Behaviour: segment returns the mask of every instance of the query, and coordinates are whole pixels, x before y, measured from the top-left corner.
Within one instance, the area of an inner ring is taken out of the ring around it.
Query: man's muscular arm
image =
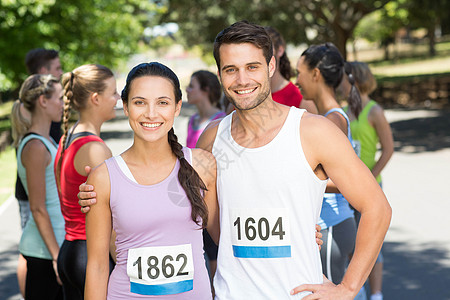
[[[365,281],[371,270],[381,246],[390,222],[391,214],[391,209],[384,194],[369,170],[356,155],[348,141],[347,137],[332,123],[322,117],[313,117],[306,115],[301,120],[301,140],[305,155],[312,169],[316,170],[319,165],[323,171],[315,174],[320,178],[325,175],[332,179],[349,203],[361,213],[361,219],[357,234],[354,254],[341,283],[335,285],[326,280],[322,284],[304,285],[296,288],[291,292],[295,294],[304,291],[310,291],[314,293],[303,299],[353,299]]]

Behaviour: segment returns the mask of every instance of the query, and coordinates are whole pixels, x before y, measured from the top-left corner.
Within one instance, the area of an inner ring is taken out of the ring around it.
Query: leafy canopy
[[[99,63],[112,68],[119,62],[135,52],[145,26],[155,25],[158,16],[166,11],[166,7],[158,2],[152,1],[128,0],[79,0],[75,1],[65,0],[0,0],[0,91],[4,91],[17,88],[23,79],[27,76],[24,61],[26,53],[32,48],[50,48],[60,51],[61,61],[64,71],[68,71],[82,64],[89,63]]]

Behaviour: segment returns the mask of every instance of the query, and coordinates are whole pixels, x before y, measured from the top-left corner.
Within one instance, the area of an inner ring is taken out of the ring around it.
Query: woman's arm
[[[216,169],[216,161],[213,155],[205,150],[197,149],[192,149],[193,162],[193,166],[207,187],[207,191],[205,191],[204,199],[208,209],[208,223],[206,227],[210,235],[215,243],[218,244],[219,240],[220,231],[219,226],[219,210],[217,198],[216,185],[217,170]]]
[[[376,105],[371,110],[368,117],[369,121],[375,129],[379,138],[380,143],[381,147],[381,155],[372,169],[372,174],[376,177],[380,174],[392,156],[394,151],[394,143],[391,128],[384,114],[383,110],[380,106]]]
[[[57,242],[46,206],[46,184],[45,180],[46,176],[45,172],[48,165],[52,162],[51,155],[45,145],[39,139],[31,139],[25,146],[22,152],[21,159],[26,171],[28,192],[30,209],[40,234],[46,246],[52,257],[54,269],[59,282],[59,278],[56,267],[56,263],[59,251],[59,246]]]
[[[86,234],[88,259],[86,271],[85,299],[88,300],[106,299],[109,274],[109,248],[112,228],[111,213],[109,204],[110,194],[110,183],[109,176],[106,165],[104,163],[91,172],[86,183],[96,185],[97,200],[97,204],[91,207],[90,211],[86,215]]]
[[[86,167],[89,167],[89,170],[99,165],[106,160],[112,157],[112,153],[105,143],[97,141],[93,141],[85,144],[78,150],[74,158],[74,166],[78,173],[84,176],[88,176],[90,174],[87,171]],[[116,261],[115,246],[115,232],[113,231],[111,235],[110,248],[110,254],[114,261]]]
[[[84,176],[88,176],[88,173],[86,171],[86,166],[93,168],[99,165],[108,158],[112,157],[112,153],[110,149],[103,143],[98,141],[94,141],[85,144],[78,150],[74,158],[74,167],[78,173]]]

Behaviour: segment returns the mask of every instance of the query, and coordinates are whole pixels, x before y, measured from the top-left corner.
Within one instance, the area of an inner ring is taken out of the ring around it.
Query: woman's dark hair
[[[286,52],[285,50],[283,54],[279,59],[277,68],[278,68],[281,74],[285,79],[289,81],[293,75],[293,74],[290,62]],[[287,48],[286,47],[286,43],[284,39],[280,33],[275,29],[273,27],[267,26],[266,25],[265,29],[269,35],[272,41],[274,50],[276,52],[281,47]]]
[[[200,87],[202,91],[208,92],[208,97],[211,104],[217,108],[221,109],[220,100],[222,93],[221,85],[216,75],[209,71],[204,70],[200,70],[193,73],[191,77],[195,77],[199,83]]]
[[[348,98],[348,102],[349,110],[354,114],[357,119],[362,109],[362,103],[359,91],[357,88],[355,84],[355,78],[353,74],[352,73],[352,66],[349,62],[345,62],[344,67],[346,75],[348,80],[351,85],[351,87]]]
[[[201,221],[204,228],[208,221],[208,211],[202,194],[207,190],[206,186],[198,174],[185,158],[183,153],[181,143],[180,145],[172,127],[168,133],[168,141],[174,154],[180,162],[180,168],[178,174],[178,179],[186,194],[191,204],[191,219],[199,226]],[[142,63],[134,67],[129,73],[126,80],[126,84],[121,94],[122,101],[128,104],[128,96],[133,80],[140,77],[151,76],[156,76],[164,78],[168,80],[173,84],[175,99],[177,104],[182,98],[182,94],[179,81],[175,73],[169,67],[157,62],[151,62],[149,63]]]
[[[271,38],[263,27],[259,25],[250,23],[245,20],[235,23],[221,31],[216,37],[214,43],[213,54],[220,74],[221,71],[220,68],[220,53],[219,48],[224,44],[236,44],[249,43],[262,50],[267,63],[269,63],[273,55],[273,48]]]
[[[336,89],[343,79],[344,71],[345,71],[344,60],[339,51],[334,44],[328,42],[328,43],[317,45],[312,45],[303,52],[301,56],[304,56],[304,60],[310,70],[318,68],[323,78],[326,85],[335,89]],[[361,99],[359,93],[354,85],[353,76],[351,81],[349,77],[349,82],[353,85],[348,99],[349,107],[357,118],[361,110]]]
[[[349,63],[355,82],[356,86],[357,86],[360,93],[366,94],[370,94],[376,89],[377,85],[376,80],[369,67],[367,63],[356,61],[346,63],[346,68]]]

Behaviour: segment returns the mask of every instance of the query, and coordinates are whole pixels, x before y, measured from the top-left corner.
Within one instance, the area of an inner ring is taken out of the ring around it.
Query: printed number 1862
[[[184,272],[184,268],[186,267],[187,261],[187,256],[184,254],[179,254],[176,258],[177,262],[181,260],[182,264],[178,271],[175,275],[175,266],[171,263],[175,259],[170,255],[165,255],[161,261],[161,265],[159,264],[159,260],[157,256],[152,256],[148,257],[147,262],[147,274],[150,279],[155,279],[160,276],[161,272],[165,278],[169,278],[175,276],[178,276],[188,275],[188,272]],[[142,280],[142,258],[143,257],[139,256],[136,261],[133,262],[133,267],[137,265],[138,271],[138,278]]]

